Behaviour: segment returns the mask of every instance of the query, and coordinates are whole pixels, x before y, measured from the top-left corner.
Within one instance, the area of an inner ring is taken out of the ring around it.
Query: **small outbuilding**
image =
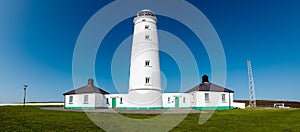
[[[107,100],[105,96],[105,94],[109,94],[109,93],[95,86],[94,85],[94,81],[93,79],[89,79],[88,81],[88,85],[84,86],[68,92],[64,93],[64,106],[65,108],[76,109],[83,109],[81,108],[89,109],[102,108],[106,108],[108,107]]]
[[[212,110],[216,109],[219,110],[232,109],[233,107],[233,95],[234,91],[231,90],[215,84],[209,82],[208,77],[209,76],[206,75],[202,76],[202,83],[199,84],[184,93],[188,93],[191,95],[193,107],[192,108],[197,110],[201,110],[205,109],[207,110],[212,109]]]

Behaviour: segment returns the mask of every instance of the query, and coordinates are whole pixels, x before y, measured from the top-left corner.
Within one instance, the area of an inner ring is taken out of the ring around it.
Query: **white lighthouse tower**
[[[146,9],[139,11],[133,21],[134,25],[134,31],[132,47],[131,56],[130,76],[129,85],[129,98],[130,106],[140,108],[152,109],[158,108],[162,108],[162,96],[161,77],[160,70],[159,51],[159,47],[157,31],[157,19],[153,12],[149,10]]]

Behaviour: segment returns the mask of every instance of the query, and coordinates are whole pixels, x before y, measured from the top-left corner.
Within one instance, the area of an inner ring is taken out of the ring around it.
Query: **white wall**
[[[136,17],[134,20],[135,23],[134,28],[133,40],[132,44],[130,69],[129,90],[129,95],[131,91],[131,90],[140,89],[156,89],[160,91],[162,90],[161,85],[160,67],[159,56],[159,47],[157,31],[157,27],[154,18],[150,17]],[[145,77],[151,77],[150,80],[150,85],[145,85]],[[150,66],[145,66],[145,62],[146,60],[150,60]],[[150,39],[145,39],[145,35],[150,35]],[[149,25],[149,29],[145,29],[145,25]],[[146,21],[141,21],[144,20]]]
[[[129,96],[126,96],[127,98],[128,107],[162,107],[162,98],[161,77],[160,70],[159,51],[159,47],[156,21],[157,21],[156,17],[144,16],[139,16],[134,18],[134,30],[132,46],[131,55],[129,87],[129,93],[128,91]],[[150,66],[145,66],[145,61],[150,61]],[[146,77],[150,78],[149,83],[146,83],[145,79]],[[145,29],[145,25],[149,25],[149,29]],[[149,35],[149,39],[144,38],[147,35]]]
[[[128,103],[127,98],[126,100],[127,94],[106,94],[105,97],[108,98],[108,102],[109,101],[107,105],[109,107],[107,108],[112,108],[112,99],[115,98],[116,100],[116,108],[127,107],[128,107],[129,104]],[[121,103],[121,99],[122,97],[122,101]]]
[[[69,95],[65,95],[65,107],[68,108],[77,108],[84,107],[88,108],[103,107],[107,107],[106,103],[106,99],[104,95],[97,93],[87,93],[85,94],[77,94]],[[84,103],[84,96],[87,95],[88,95],[88,102],[86,103]],[[70,100],[70,96],[73,96],[73,101],[74,102],[70,103],[69,98]]]
[[[96,94],[95,95],[95,107],[108,107],[108,104],[106,103],[106,99],[105,95],[98,93]]]
[[[186,93],[163,93],[162,96],[162,103],[164,108],[175,108],[175,98],[179,96],[179,107],[181,108],[196,107],[226,107],[233,106],[233,93],[223,92],[197,91],[198,92]],[[120,108],[139,107],[144,107],[141,105],[137,104],[131,100],[131,96],[128,94],[111,94],[107,95],[104,96],[109,99],[109,103],[107,106],[112,109],[112,98],[116,98],[116,108]],[[205,93],[209,93],[209,99],[210,99],[207,103],[205,100]],[[222,101],[222,94],[225,94],[225,101]],[[122,105],[120,100],[122,98]],[[168,98],[170,98],[170,101],[168,101]],[[185,102],[183,101],[184,99],[185,97]]]
[[[233,99],[234,101],[233,97],[233,93],[230,93],[230,101],[231,101],[229,105],[232,106],[233,106]]]
[[[163,101],[163,107],[166,108],[174,108],[175,106],[175,98],[178,97],[179,99],[179,107],[182,108],[187,108],[192,106],[192,96],[188,93],[165,93],[162,95]],[[167,99],[170,98],[170,101]]]
[[[223,106],[227,106],[231,105],[232,107],[233,101],[233,94],[231,93],[225,92],[221,92],[203,91],[199,91],[195,92],[191,92],[195,108],[196,107],[210,107]],[[205,101],[205,93],[208,93],[209,95],[209,101]],[[225,94],[225,101],[222,101],[222,94]]]
[[[236,108],[245,109],[245,103],[235,102],[233,102],[233,107]]]
[[[221,92],[199,91],[195,91],[197,92],[187,93],[166,93],[162,94],[162,103],[164,108],[175,108],[175,98],[178,97],[179,99],[179,107],[181,108],[198,107],[227,107],[231,106],[232,107],[234,105],[233,100],[233,93]],[[110,94],[104,95],[97,93],[90,93],[88,94],[82,94],[66,95],[65,98],[65,107],[68,108],[72,107],[76,108],[81,107],[93,107],[91,108],[105,107],[112,108],[112,99],[115,98],[116,100],[116,108],[124,108],[124,109],[132,107],[147,107],[142,105],[138,104],[132,100],[130,95],[128,94]],[[205,102],[205,93],[209,93],[209,101]],[[88,95],[88,102],[86,105],[84,102],[84,95]],[[71,105],[69,102],[69,97],[73,95],[73,102]],[[225,101],[222,101],[222,94],[225,94]],[[168,101],[168,98],[170,98],[170,101]],[[107,97],[108,99],[108,104],[107,101]],[[122,97],[122,101],[121,103],[121,99]]]

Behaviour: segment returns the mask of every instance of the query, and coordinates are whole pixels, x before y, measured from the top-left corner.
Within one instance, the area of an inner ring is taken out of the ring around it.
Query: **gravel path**
[[[94,112],[111,113],[120,113],[137,114],[179,114],[196,113],[207,113],[207,112],[196,110],[183,109],[179,109],[161,110],[126,110],[108,109],[102,109],[84,110],[79,110],[69,109],[65,109],[62,107],[41,107],[42,110],[52,110],[63,111],[80,112]]]

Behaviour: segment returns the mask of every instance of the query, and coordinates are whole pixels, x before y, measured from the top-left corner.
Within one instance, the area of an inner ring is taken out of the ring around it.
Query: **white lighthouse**
[[[130,73],[129,88],[128,92],[129,96],[128,100],[133,107],[143,107],[148,109],[155,108],[162,108],[162,96],[161,77],[160,70],[159,51],[159,47],[157,31],[157,19],[154,13],[149,10],[145,9],[140,11],[139,11],[133,21],[134,25],[134,32],[132,45]]]
[[[166,109],[181,108],[185,109],[187,108],[197,110],[220,110],[231,109],[234,107],[233,96],[234,91],[210,82],[209,82],[207,74],[202,77],[202,82],[186,91],[185,93],[162,93],[161,78],[158,37],[157,30],[157,19],[153,12],[145,9],[138,12],[133,21],[134,25],[134,29],[131,56],[130,74],[128,94],[111,94],[95,86],[90,78],[87,85],[68,92],[64,93],[64,107],[70,109],[86,109],[107,108],[123,110],[143,110]]]

